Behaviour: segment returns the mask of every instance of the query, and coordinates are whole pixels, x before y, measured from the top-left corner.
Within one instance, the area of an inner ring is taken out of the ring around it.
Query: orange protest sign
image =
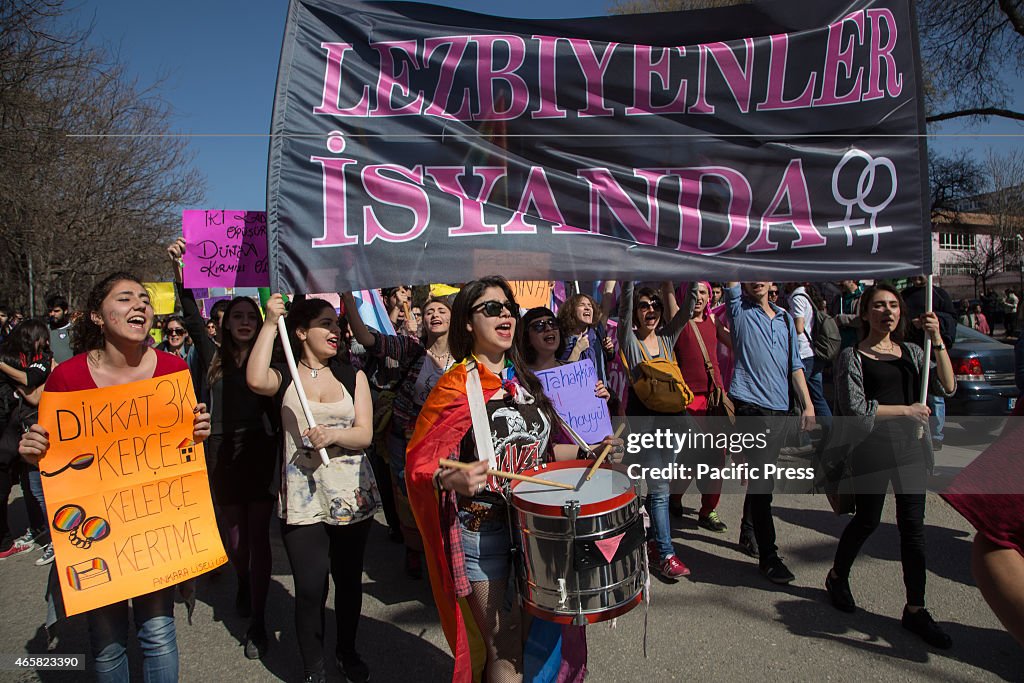
[[[517,304],[524,309],[530,309],[536,307],[549,307],[551,303],[551,296],[554,285],[554,281],[510,281],[509,283],[513,290]]]
[[[143,381],[99,389],[69,392],[44,392],[39,408],[39,422],[49,433],[50,449],[39,463],[58,572],[67,614],[72,615],[174,585],[227,562],[217,528],[208,483],[203,446],[192,441],[195,397],[188,370]]]

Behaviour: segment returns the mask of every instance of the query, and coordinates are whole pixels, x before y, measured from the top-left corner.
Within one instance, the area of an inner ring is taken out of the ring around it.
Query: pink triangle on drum
[[[620,544],[626,533],[623,533],[616,536],[601,540],[595,541],[596,546],[600,550],[606,561],[610,563],[615,555]]]

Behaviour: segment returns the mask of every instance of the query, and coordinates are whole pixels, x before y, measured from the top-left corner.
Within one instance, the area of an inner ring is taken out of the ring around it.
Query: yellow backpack
[[[666,413],[682,413],[692,401],[694,397],[692,392],[684,381],[673,351],[659,336],[658,338],[661,355],[653,359],[648,353],[643,343],[638,341],[643,359],[636,369],[628,373],[634,391],[642,403],[651,410]],[[628,367],[624,354],[622,354],[623,367]]]

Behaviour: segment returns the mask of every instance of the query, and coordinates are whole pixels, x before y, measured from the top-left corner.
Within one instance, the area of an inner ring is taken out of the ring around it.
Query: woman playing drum
[[[494,469],[518,473],[551,459],[567,460],[578,456],[576,445],[550,445],[550,435],[557,418],[534,373],[527,367],[513,343],[520,313],[509,284],[501,277],[488,277],[465,285],[454,300],[449,341],[451,352],[457,363],[437,384],[421,410],[408,450],[406,475],[410,499],[423,540],[432,587],[445,632],[455,656],[454,681],[468,681],[483,668],[486,682],[514,682],[522,679],[522,615],[519,608],[503,609],[510,578],[512,538],[506,499],[502,495],[504,480],[487,476],[488,460],[478,460],[468,402],[480,399],[486,408],[489,433],[477,435],[491,441],[495,456]],[[471,655],[470,634],[482,638],[486,660],[473,662]],[[467,470],[439,468],[439,459],[454,459],[475,464]],[[622,444],[609,438],[608,444]]]

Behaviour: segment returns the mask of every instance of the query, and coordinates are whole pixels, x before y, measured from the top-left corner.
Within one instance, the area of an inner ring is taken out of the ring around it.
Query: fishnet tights
[[[522,614],[518,605],[514,605],[511,610],[506,610],[504,606],[507,584],[506,580],[471,582],[472,593],[466,598],[485,643],[487,656],[487,661],[484,673],[485,683],[521,683],[523,650]]]

